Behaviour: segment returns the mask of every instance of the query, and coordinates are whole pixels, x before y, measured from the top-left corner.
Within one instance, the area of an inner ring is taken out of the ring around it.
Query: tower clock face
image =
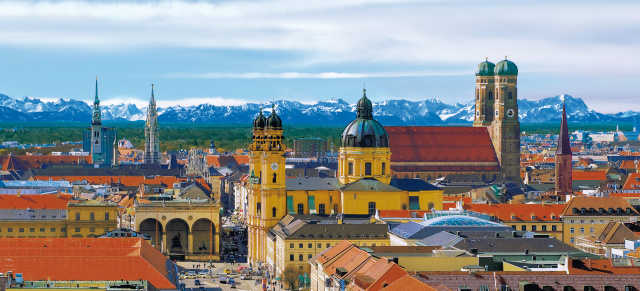
[[[513,117],[514,115],[514,111],[513,109],[509,109],[507,113],[508,117]]]
[[[496,109],[495,111],[495,115],[497,118],[499,114],[499,110]]]
[[[96,145],[100,143],[99,139],[95,139],[94,142]]]
[[[271,166],[272,170],[274,170],[274,171],[278,169],[278,164],[276,163],[272,163]]]
[[[476,117],[479,117],[480,115],[480,114],[479,110],[476,110]]]
[[[97,118],[100,116],[99,113],[95,112],[97,113],[94,113],[94,117]]]

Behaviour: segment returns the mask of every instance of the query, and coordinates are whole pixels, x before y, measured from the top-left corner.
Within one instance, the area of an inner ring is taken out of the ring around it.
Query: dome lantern
[[[363,89],[363,97],[358,101],[356,109],[358,117],[346,126],[341,136],[341,147],[388,147],[388,135],[385,129],[377,120],[373,119],[372,107],[372,103],[366,96],[366,90]]]

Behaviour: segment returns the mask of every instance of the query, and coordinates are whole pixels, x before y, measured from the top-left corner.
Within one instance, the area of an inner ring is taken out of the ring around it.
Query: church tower
[[[285,154],[286,146],[283,142],[284,138],[281,118],[277,115],[274,104],[270,117],[265,119],[261,109],[259,116],[254,120],[253,133],[253,141],[250,147],[250,181],[251,185],[248,200],[249,251],[249,261],[266,261],[266,235],[270,228],[276,225],[287,213],[286,179],[285,170]]]
[[[556,164],[555,169],[556,182],[555,180],[556,194],[567,195],[572,193],[572,153],[570,145],[570,138],[568,130],[565,106],[563,103],[562,117],[559,136],[558,137],[557,148],[555,160]]]
[[[391,179],[390,168],[390,153],[388,135],[385,129],[377,120],[373,119],[372,106],[372,102],[366,97],[366,90],[363,89],[363,97],[357,102],[357,114],[356,119],[346,126],[341,136],[341,145],[339,153],[338,168],[338,177],[341,183],[346,184],[364,178],[374,178],[389,185]]]
[[[475,107],[475,114],[473,126],[475,127],[486,126],[490,126],[493,120],[494,114],[494,92],[495,88],[494,79],[494,71],[495,65],[487,60],[479,64],[476,71]]]
[[[144,160],[144,164],[160,164],[159,136],[158,125],[157,119],[158,115],[157,111],[156,104],[154,97],[153,85],[152,83],[152,87],[151,98],[148,107],[145,128],[145,141]]]
[[[506,59],[496,63],[494,70],[495,95],[494,106],[494,115],[490,130],[491,134],[491,138],[499,161],[504,178],[511,180],[520,180],[520,127],[518,115],[517,92],[517,80],[518,70],[516,64]]]
[[[92,144],[91,149],[92,161],[94,165],[102,164],[105,162],[104,157],[102,150],[102,144],[103,140],[102,133],[102,126],[100,105],[100,101],[98,97],[98,87],[97,76],[96,81],[95,96],[91,127]]]

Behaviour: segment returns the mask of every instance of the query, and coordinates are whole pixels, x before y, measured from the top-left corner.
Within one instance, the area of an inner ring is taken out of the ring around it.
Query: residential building
[[[327,141],[321,138],[300,138],[294,140],[294,145],[293,150],[294,154],[294,158],[322,158],[326,156],[327,152]]]
[[[624,198],[618,197],[574,197],[565,204],[565,207],[561,215],[563,222],[563,242],[574,245],[577,237],[595,233],[597,229],[611,222],[632,222],[636,221],[640,215]]]
[[[576,238],[575,246],[583,251],[611,258],[612,256],[612,250],[617,249],[622,249],[626,248],[625,241],[637,241],[640,237],[632,231],[621,222],[610,222],[605,225],[598,228],[594,233],[580,236]]]
[[[565,204],[546,204],[465,204],[463,209],[485,214],[496,218],[504,224],[511,227],[515,230],[522,231],[529,231],[541,234],[545,234],[562,241],[563,239],[563,223],[561,218],[561,214],[565,208]]]

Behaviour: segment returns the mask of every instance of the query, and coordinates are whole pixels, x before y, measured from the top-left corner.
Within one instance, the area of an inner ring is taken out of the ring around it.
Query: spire
[[[556,154],[567,155],[572,155],[570,144],[570,137],[568,131],[565,104],[563,103],[562,119],[561,122],[560,131],[558,139],[557,148]]]
[[[96,75],[96,81],[95,92],[95,96],[94,105],[99,105],[100,102],[98,96],[98,78]]]
[[[366,93],[366,89],[363,88],[363,97],[358,101],[356,111],[357,109],[357,118],[367,119],[371,119],[373,118],[372,109],[372,105],[371,101],[367,98]]]
[[[155,106],[154,92],[153,88],[154,84],[151,84],[152,88],[150,103],[150,104],[154,104]]]

